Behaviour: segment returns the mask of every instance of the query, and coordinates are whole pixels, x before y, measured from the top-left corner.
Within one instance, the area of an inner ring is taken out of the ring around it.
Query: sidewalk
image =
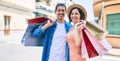
[[[7,44],[3,43],[5,44],[1,43],[0,44],[0,61],[41,61],[42,47],[30,47],[28,46],[26,47],[22,45],[18,44]]]
[[[90,59],[90,61],[120,61],[120,57],[118,56],[105,55],[101,56],[103,57],[98,57]]]
[[[42,47],[35,47],[31,46],[33,47],[27,46],[26,47],[21,44],[9,43],[0,43],[0,61],[41,61],[42,51]],[[116,49],[114,48],[107,53],[109,54],[104,55],[101,57],[96,57],[89,60],[90,61],[120,61],[120,49]]]
[[[120,58],[120,48],[113,48],[107,53],[114,56],[119,56]]]
[[[112,48],[108,53],[100,57],[97,57],[90,60],[91,61],[120,61],[120,49],[116,48]]]

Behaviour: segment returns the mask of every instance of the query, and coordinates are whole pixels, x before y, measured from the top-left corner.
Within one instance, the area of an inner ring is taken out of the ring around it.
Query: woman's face
[[[80,18],[81,16],[77,8],[76,8],[72,10],[70,16],[71,21],[72,19],[73,24],[80,22]]]

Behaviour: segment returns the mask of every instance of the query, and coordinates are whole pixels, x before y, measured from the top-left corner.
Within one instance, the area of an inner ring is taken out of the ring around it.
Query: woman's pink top
[[[75,34],[73,30],[73,27],[68,33],[66,36],[66,41],[68,42],[69,48],[70,52],[69,50],[70,56],[70,61],[86,61],[85,58],[82,58],[81,53],[81,47],[80,46],[76,46],[75,41],[74,34]]]

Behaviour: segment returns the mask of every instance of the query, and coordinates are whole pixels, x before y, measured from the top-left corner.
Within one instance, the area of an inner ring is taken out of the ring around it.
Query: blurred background
[[[41,60],[42,50],[43,46],[35,47],[37,46],[23,46],[25,45],[21,44],[21,40],[25,32],[28,25],[28,19],[30,19],[40,17],[47,17],[52,19],[53,20],[56,18],[54,13],[54,9],[56,5],[56,4],[61,2],[66,4],[67,7],[72,4],[76,3],[81,5],[86,9],[87,13],[87,21],[90,21],[90,28],[93,28],[92,25],[95,27],[95,30],[91,30],[95,33],[100,33],[100,31],[107,32],[107,34],[105,37],[106,40],[112,45],[112,49],[107,53],[104,55],[103,56],[90,59],[90,61],[120,61],[120,24],[120,0],[27,0],[0,0],[0,61],[39,61]],[[68,21],[67,17],[66,15],[66,20]]]

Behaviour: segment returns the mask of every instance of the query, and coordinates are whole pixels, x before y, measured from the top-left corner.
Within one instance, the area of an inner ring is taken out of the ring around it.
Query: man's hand
[[[48,22],[43,26],[42,27],[43,31],[44,30],[49,27],[53,25],[54,21],[50,20],[52,21],[48,20]]]

